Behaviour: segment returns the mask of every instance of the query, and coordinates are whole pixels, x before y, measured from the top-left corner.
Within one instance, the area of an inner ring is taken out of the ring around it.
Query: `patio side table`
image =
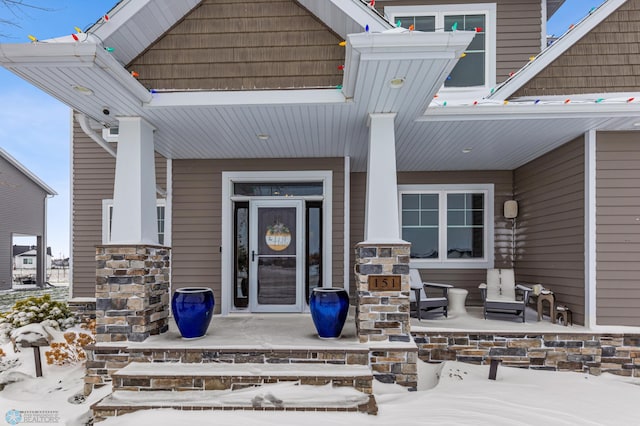
[[[448,309],[448,313],[452,315],[462,315],[467,313],[465,306],[466,298],[468,294],[468,290],[460,288],[452,288],[448,290],[448,298],[449,304]]]
[[[546,301],[549,305],[550,320],[554,325],[556,322],[555,299],[553,292],[550,292],[545,294],[542,293],[537,296],[537,305],[538,321],[541,321],[543,317],[543,302]]]

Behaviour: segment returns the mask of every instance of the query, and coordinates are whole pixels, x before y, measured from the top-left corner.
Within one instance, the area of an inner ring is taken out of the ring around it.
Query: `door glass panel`
[[[296,244],[296,230],[297,209],[293,207],[260,207],[258,211],[258,226],[257,243],[258,253],[257,300],[258,304],[267,305],[296,305],[297,273]]]
[[[270,183],[234,183],[234,195],[249,196],[282,197],[289,196],[310,196],[323,194],[323,182],[317,182],[293,183],[289,182],[274,182]]]
[[[307,282],[305,299],[308,303],[311,292],[313,288],[322,286],[322,230],[321,226],[322,220],[322,202],[309,202],[307,205],[307,232],[306,236],[307,246]]]
[[[235,203],[235,261],[235,277],[234,304],[236,308],[247,308],[249,300],[249,235],[249,203]]]
[[[295,256],[275,257],[261,257],[258,262],[258,303],[262,305],[296,305],[296,260]]]

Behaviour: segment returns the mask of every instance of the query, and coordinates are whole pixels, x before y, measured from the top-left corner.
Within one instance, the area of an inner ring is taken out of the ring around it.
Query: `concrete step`
[[[248,387],[281,382],[296,382],[302,385],[330,385],[342,387],[350,387],[367,394],[372,393],[372,372],[368,366],[358,365],[310,364],[256,364],[252,363],[236,364],[214,363],[140,363],[134,362],[112,374],[114,390],[146,391],[153,390],[172,390],[176,391],[205,390],[235,390]]]
[[[292,383],[278,383],[232,391],[149,391],[145,392],[125,391],[116,391],[91,407],[96,421],[141,410],[168,408],[183,410],[243,410],[266,411],[355,412],[377,415],[377,405],[373,395],[363,393],[347,387],[339,388],[328,386],[299,385]]]
[[[372,393],[372,373],[369,367],[360,365],[309,364],[286,364],[162,363],[132,363],[113,374],[113,393],[91,407],[97,420],[145,409],[168,408],[188,410],[249,410],[272,411],[350,411],[377,414],[377,406]]]

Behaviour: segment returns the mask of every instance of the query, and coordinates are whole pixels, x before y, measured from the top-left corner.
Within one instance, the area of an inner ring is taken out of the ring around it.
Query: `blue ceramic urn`
[[[200,287],[187,287],[176,290],[172,298],[172,311],[178,328],[183,338],[199,338],[205,335],[213,315],[215,301],[213,292],[210,288]]]
[[[340,337],[348,313],[349,305],[349,298],[347,293],[343,288],[329,287],[319,287],[312,290],[309,303],[312,318],[317,331],[320,338],[331,339]]]

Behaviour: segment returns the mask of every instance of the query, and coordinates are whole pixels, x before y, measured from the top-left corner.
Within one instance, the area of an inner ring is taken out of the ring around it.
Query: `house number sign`
[[[401,275],[369,275],[368,277],[369,291],[401,291]]]

